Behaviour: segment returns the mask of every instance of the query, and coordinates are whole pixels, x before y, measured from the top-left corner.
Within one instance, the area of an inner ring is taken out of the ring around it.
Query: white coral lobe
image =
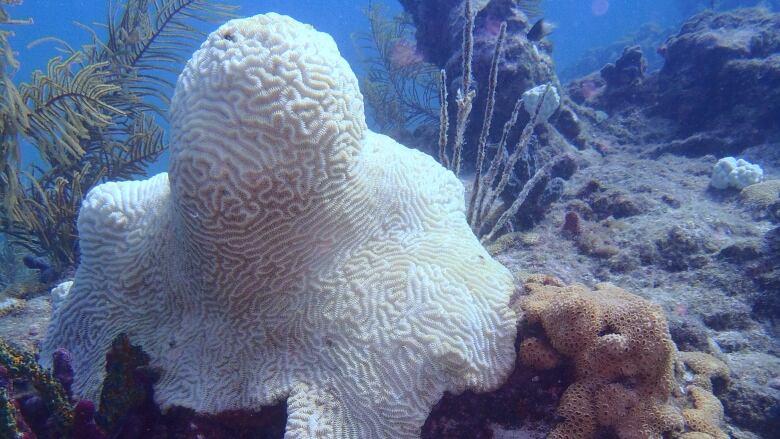
[[[104,375],[105,355],[114,337],[124,332],[150,356],[152,365],[162,371],[154,396],[163,407],[179,405],[209,414],[231,409],[255,409],[286,399],[288,406],[287,438],[416,438],[431,408],[445,391],[486,390],[498,386],[514,364],[515,313],[507,306],[513,285],[510,273],[485,252],[465,221],[462,183],[430,157],[367,129],[357,80],[330,37],[286,16],[269,14],[228,22],[210,35],[180,75],[171,110],[172,148],[170,172],[144,181],[103,184],[90,192],[79,216],[82,256],[74,284],[54,313],[40,356],[46,364],[52,351],[61,346],[74,353],[76,394],[97,401]]]

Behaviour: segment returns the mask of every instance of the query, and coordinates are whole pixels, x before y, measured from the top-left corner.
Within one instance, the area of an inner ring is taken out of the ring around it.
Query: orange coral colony
[[[669,333],[667,322],[660,307],[610,284],[599,284],[592,290],[580,284],[567,285],[549,276],[534,275],[525,280],[525,294],[517,302],[529,325],[541,327],[543,335],[527,338],[521,343],[519,357],[523,364],[538,370],[548,370],[563,364],[572,364],[574,372],[574,380],[561,397],[557,414],[564,419],[551,433],[550,438],[593,438],[601,429],[610,428],[619,438],[649,438],[676,433],[691,437],[726,437],[720,429],[722,410],[720,403],[710,392],[711,388],[693,385],[686,387],[687,398],[680,394],[675,375],[675,363],[678,353]],[[698,380],[708,382],[711,375],[723,375],[724,371],[713,357],[702,353],[682,353],[706,370]],[[689,365],[698,376],[700,371]]]

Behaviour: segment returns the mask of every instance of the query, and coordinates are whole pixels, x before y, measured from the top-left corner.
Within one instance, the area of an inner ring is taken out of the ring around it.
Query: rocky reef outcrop
[[[576,111],[576,105],[566,96],[556,75],[551,55],[552,46],[544,34],[528,36],[534,24],[526,13],[531,2],[519,2],[508,0],[470,1],[473,18],[473,49],[471,53],[471,86],[475,92],[464,132],[462,153],[464,169],[468,172],[473,170],[485,120],[492,63],[502,23],[507,23],[501,54],[496,64],[497,83],[488,132],[485,136],[489,149],[505,140],[508,147],[517,144],[524,126],[531,120],[533,111],[527,105],[514,112],[521,95],[541,84],[552,84],[557,97],[560,92],[560,104],[549,119],[549,123],[538,124],[534,129],[532,139],[524,144],[522,153],[517,159],[502,198],[507,207],[527,189],[528,195],[521,214],[514,217],[512,227],[516,229],[528,229],[542,217],[551,203],[559,197],[564,182],[571,177],[577,167],[573,160],[566,160],[565,166],[556,166],[553,173],[533,181],[533,188],[525,187],[553,158],[586,146],[589,142],[587,132]],[[416,25],[417,46],[426,60],[446,71],[448,96],[455,97],[463,86],[464,30],[467,25],[465,0],[401,0],[402,4]],[[448,138],[456,138],[457,132],[455,121],[459,110],[457,99],[450,98],[448,102],[449,125]],[[509,129],[505,125],[510,119],[517,122]]]
[[[639,117],[666,120],[668,130],[657,140],[664,143],[656,153],[674,152],[690,155],[716,154],[722,156],[740,152],[750,146],[780,139],[780,15],[763,8],[750,8],[720,13],[709,10],[693,16],[684,23],[678,32],[657,49],[664,59],[662,69],[645,76],[640,74],[644,60],[639,47],[627,48],[619,59],[603,68],[600,72],[574,81],[566,87],[575,101],[620,117],[637,117],[636,109],[640,108]]]
[[[525,91],[541,84],[550,83],[561,89],[551,55],[552,45],[545,39],[533,42],[527,36],[533,24],[518,2],[509,0],[494,0],[490,1],[472,1],[475,15],[472,63],[473,81],[477,89],[464,149],[465,163],[471,163],[476,153],[477,138],[481,127],[485,109],[486,91],[494,49],[501,21],[507,22],[507,35],[504,45],[504,54],[498,65],[499,89],[496,98],[492,139],[500,137],[500,126],[509,119],[516,101]],[[465,22],[464,9],[465,0],[401,0],[401,4],[411,16],[416,26],[418,46],[426,60],[445,70],[447,74],[449,94],[454,97],[462,81],[463,31]],[[578,118],[564,96],[561,106],[551,122],[567,140],[553,138],[556,147],[560,148],[562,140],[584,145],[585,139],[578,137],[583,133]],[[521,128],[529,119],[529,114],[520,114],[517,126]],[[454,114],[455,106],[450,104],[450,113]],[[519,130],[511,138],[516,140]]]
[[[682,27],[679,32],[658,49],[666,61],[658,75],[657,90],[659,101],[653,112],[673,118],[677,122],[680,135],[689,135],[699,131],[715,129],[720,126],[730,130],[738,128],[743,142],[753,144],[767,140],[768,134],[777,134],[780,109],[780,14],[758,8],[723,13],[705,12],[692,17]]]

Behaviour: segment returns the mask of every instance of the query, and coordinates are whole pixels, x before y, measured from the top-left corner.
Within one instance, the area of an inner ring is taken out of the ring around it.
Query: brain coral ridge
[[[185,406],[207,414],[232,409],[256,409],[286,398],[288,407],[286,438],[405,438],[417,436],[428,412],[444,391],[485,390],[498,386],[513,368],[516,315],[507,305],[513,288],[511,274],[485,252],[465,221],[462,183],[431,158],[366,129],[362,98],[355,77],[331,37],[285,16],[270,14],[229,21],[208,37],[180,74],[171,107],[171,163],[169,171],[144,181],[101,184],[88,194],[78,219],[82,256],[76,276],[56,308],[42,348],[42,362],[61,346],[74,353],[76,395],[97,401],[105,373],[105,355],[115,337],[123,333],[150,356],[151,365],[162,370],[154,395],[161,407]]]

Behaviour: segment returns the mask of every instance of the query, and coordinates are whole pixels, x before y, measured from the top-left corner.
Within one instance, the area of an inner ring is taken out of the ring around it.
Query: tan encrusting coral
[[[666,435],[691,437],[705,433],[717,438],[724,437],[721,426],[723,420],[722,407],[711,391],[710,379],[715,376],[728,377],[728,371],[721,362],[704,353],[678,353],[670,337],[666,320],[660,307],[610,284],[597,284],[594,290],[578,284],[566,285],[550,276],[534,275],[525,280],[525,294],[515,304],[525,316],[529,325],[537,327],[539,334],[522,341],[519,357],[523,364],[541,370],[568,363],[574,367],[574,380],[561,397],[558,413],[564,420],[551,433],[550,438],[593,438],[599,429],[610,428],[621,438],[652,438]],[[675,361],[682,361],[694,371],[693,385],[687,386],[684,394],[679,391],[682,379],[675,374]]]

